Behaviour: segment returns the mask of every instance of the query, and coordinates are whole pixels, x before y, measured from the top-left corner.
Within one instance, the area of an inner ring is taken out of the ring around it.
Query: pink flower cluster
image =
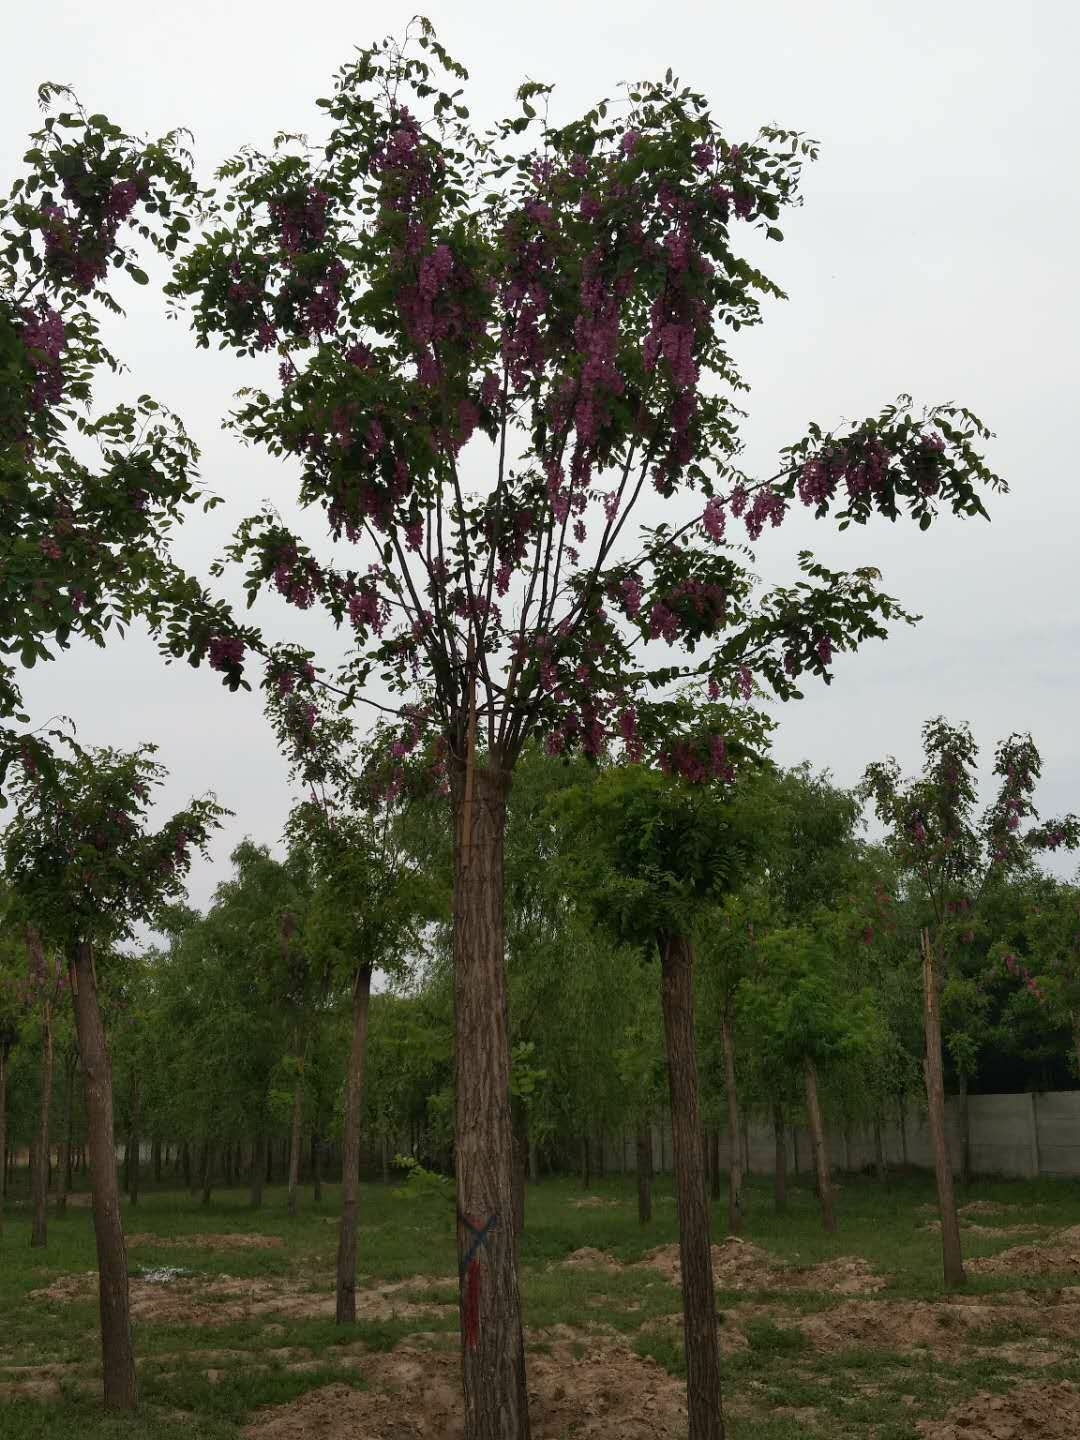
[[[1041,1003],[1045,1003],[1046,996],[1028,970],[1013,954],[1009,953],[1004,958],[1005,965],[1010,974],[1021,980],[1031,994]]]
[[[209,642],[209,664],[212,669],[223,672],[237,668],[242,664],[246,649],[244,641],[238,636],[213,636]]]
[[[36,310],[24,310],[21,314],[21,336],[28,360],[36,375],[30,397],[30,406],[37,411],[62,399],[64,377],[60,361],[66,342],[65,330],[61,314],[43,302]]]

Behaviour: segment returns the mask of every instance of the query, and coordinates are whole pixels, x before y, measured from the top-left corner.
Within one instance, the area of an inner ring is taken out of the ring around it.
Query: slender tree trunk
[[[824,1229],[829,1233],[835,1232],[836,1224],[833,1206],[828,1157],[819,1099],[816,1069],[809,1055],[804,1062],[805,1092],[812,1144],[818,1193]]]
[[[138,1401],[130,1321],[127,1257],[120,1218],[113,1116],[111,1071],[99,1006],[91,946],[86,942],[76,945],[69,966],[78,1042],[84,1078],[85,1108],[93,1200],[93,1214],[99,1274],[99,1290],[105,1407],[133,1411]]]
[[[587,1134],[582,1136],[581,1143],[581,1180],[583,1188],[590,1189],[592,1176],[591,1165],[591,1144]]]
[[[322,1143],[317,1133],[313,1133],[311,1139],[311,1162],[313,1193],[313,1200],[316,1205],[321,1204],[322,1198]]]
[[[798,1127],[794,1125],[791,1128],[792,1151],[794,1172],[796,1176],[800,1176],[800,1165],[798,1139]]]
[[[384,1184],[390,1184],[390,1158],[388,1137],[384,1134],[381,1138],[381,1164],[382,1180]]]
[[[226,1140],[223,1151],[222,1177],[224,1186],[227,1190],[232,1187],[234,1179],[233,1148],[232,1140]]]
[[[503,852],[509,775],[496,768],[473,765],[474,739],[470,733],[468,764],[452,771],[455,831],[454,940],[454,982],[456,1097],[455,1122],[459,1269],[466,1440],[528,1440],[530,1433],[514,1229],[512,1185],[513,1153],[509,1087],[510,1065],[503,927]]]
[[[935,1165],[942,1239],[944,1281],[947,1286],[962,1286],[966,1279],[962,1258],[959,1224],[954,1191],[952,1167],[947,1146],[939,1001],[940,989],[935,966],[935,958],[928,932],[924,929],[921,937],[923,966],[925,1055],[924,1070],[928,1107],[928,1119]]]
[[[53,1077],[52,1009],[50,1000],[45,999],[42,1006],[42,1040],[39,1109],[32,1178],[33,1217],[30,1243],[31,1247],[44,1247],[47,1243],[47,1201],[49,1174],[49,1126]]]
[[[0,1235],[3,1235],[4,1215],[4,1204],[7,1192],[7,1101],[6,1097],[7,1081],[7,1067],[9,1048],[4,1036],[0,1033]]]
[[[214,1147],[209,1137],[203,1141],[201,1186],[202,1188],[201,1203],[204,1207],[208,1207],[211,1200],[214,1164]]]
[[[153,1177],[155,1186],[160,1186],[162,1178],[162,1144],[160,1138],[156,1135],[152,1138],[151,1147],[151,1160]]]
[[[880,1113],[875,1113],[874,1126],[875,1160],[876,1179],[882,1184],[887,1183],[887,1168],[884,1144],[882,1123]]]
[[[679,1224],[687,1382],[689,1440],[723,1440],[724,1433],[718,1339],[707,1198],[701,1144],[693,994],[693,952],[689,940],[679,934],[660,937],[661,967],[661,994],[670,1095],[673,1158]]]
[[[782,1109],[777,1105],[773,1111],[775,1153],[774,1164],[774,1207],[777,1214],[786,1212],[787,1158],[786,1133]]]
[[[749,1177],[751,1170],[749,1134],[749,1120],[745,1108],[741,1113],[741,1131],[742,1174],[744,1182]]]
[[[970,1181],[970,1135],[969,1088],[967,1072],[961,1071],[959,1078],[959,1111],[961,1150],[960,1184],[966,1188]]]
[[[297,1074],[294,1087],[291,1117],[287,1208],[290,1216],[296,1215],[300,1164],[302,1108],[304,1079],[303,1074],[303,1050],[298,1042],[297,1049],[301,1067]]]
[[[141,1142],[139,1129],[140,1115],[140,1096],[137,1079],[133,1083],[132,1108],[132,1121],[127,1144],[127,1180],[129,1200],[132,1207],[137,1206],[139,1197],[140,1169],[140,1148]]]
[[[260,1127],[255,1141],[250,1180],[250,1204],[252,1209],[261,1209],[263,1202],[263,1191],[267,1168],[267,1154],[268,1150],[266,1129],[264,1122]]]
[[[534,1140],[530,1137],[528,1149],[528,1176],[531,1183],[537,1183],[539,1179],[539,1155],[537,1146]]]
[[[652,1182],[653,1176],[651,1123],[647,1120],[641,1120],[638,1125],[636,1140],[636,1162],[639,1223],[648,1223],[652,1217]]]
[[[710,1185],[711,1199],[716,1200],[720,1198],[721,1194],[720,1136],[718,1126],[713,1126],[709,1135],[710,1159]]]
[[[903,1167],[907,1169],[909,1165],[909,1157],[906,1118],[906,1102],[901,1096],[898,1106],[898,1125],[901,1142],[901,1154]]]
[[[371,975],[371,965],[359,966],[354,977],[352,1004],[352,1030],[343,1114],[342,1209],[339,1227],[336,1286],[336,1323],[353,1324],[356,1318],[356,1285],[358,1185],[361,1133],[362,1091],[368,1023]]]
[[[742,1218],[742,1186],[738,1098],[737,1094],[733,1036],[730,1015],[725,1012],[722,1023],[721,1033],[728,1118],[729,1143],[728,1152],[728,1233],[736,1233],[740,1227]]]
[[[181,1151],[183,1180],[185,1188],[191,1191],[192,1185],[192,1173],[190,1147],[189,1141],[185,1139],[182,1144]]]
[[[845,1123],[843,1130],[844,1156],[844,1164],[845,1172],[850,1173],[852,1169],[851,1140],[851,1134],[850,1125]]]
[[[62,1144],[60,1159],[60,1181],[56,1207],[57,1214],[62,1215],[66,1213],[68,1195],[72,1187],[72,1170],[74,1107],[74,1091],[77,1057],[72,1055],[65,1059],[64,1067],[65,1089],[64,1112],[64,1138]]]
[[[525,1222],[525,1189],[529,1152],[529,1121],[527,1108],[522,1101],[511,1097],[511,1114],[513,1157],[513,1207],[516,1244],[519,1250]]]

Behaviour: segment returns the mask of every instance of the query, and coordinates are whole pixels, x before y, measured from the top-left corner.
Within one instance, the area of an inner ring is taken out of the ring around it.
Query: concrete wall
[[[1080,1091],[971,1096],[969,1102],[971,1166],[974,1173],[1017,1177],[1080,1176]],[[902,1130],[898,1116],[882,1129],[887,1163],[931,1168],[932,1160],[926,1114],[913,1104],[905,1114]],[[859,1169],[873,1165],[876,1154],[872,1127],[852,1127],[848,1133],[834,1128],[827,1132],[830,1161],[835,1169]],[[774,1167],[775,1143],[772,1129],[752,1120],[749,1127],[749,1154],[751,1171],[769,1173]],[[636,1166],[635,1138],[631,1132],[604,1136],[604,1168],[631,1172]],[[809,1135],[803,1126],[787,1135],[788,1170],[809,1173],[812,1163]],[[670,1123],[663,1115],[653,1131],[654,1166],[658,1172],[672,1169]],[[951,1096],[947,1101],[947,1130],[954,1166],[959,1169],[961,1148],[957,1100]],[[721,1136],[721,1165],[727,1165],[727,1136]]]

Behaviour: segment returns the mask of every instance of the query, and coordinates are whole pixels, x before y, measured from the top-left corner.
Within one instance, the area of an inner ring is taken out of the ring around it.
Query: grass
[[[253,1413],[335,1382],[360,1389],[374,1382],[365,1371],[420,1331],[430,1346],[457,1347],[453,1212],[439,1200],[404,1201],[385,1186],[367,1185],[361,1191],[360,1292],[387,1287],[411,1312],[379,1314],[343,1331],[329,1319],[267,1310],[243,1315],[190,1324],[167,1319],[134,1323],[142,1404],[136,1418],[107,1417],[100,1407],[96,1300],[92,1292],[68,1302],[30,1296],[60,1277],[94,1270],[91,1211],[79,1205],[50,1220],[48,1248],[30,1250],[28,1212],[15,1191],[0,1246],[0,1430],[5,1440],[174,1440],[234,1440]],[[799,1325],[815,1314],[844,1304],[848,1297],[794,1286],[717,1292],[725,1340],[724,1374],[734,1440],[917,1440],[916,1421],[934,1417],[978,1391],[1001,1391],[1024,1379],[1080,1381],[1080,1340],[1053,1338],[1059,1359],[1034,1371],[997,1352],[1012,1341],[1047,1339],[1032,1292],[1057,1292],[1075,1276],[1002,1274],[971,1276],[967,1292],[992,1304],[1011,1299],[1029,1305],[1022,1318],[941,1327],[942,1345],[920,1350],[863,1344],[820,1350]],[[624,1345],[684,1378],[680,1291],[659,1270],[635,1265],[652,1249],[678,1239],[670,1182],[657,1182],[653,1223],[638,1226],[632,1176],[598,1180],[591,1193],[616,1204],[582,1207],[577,1183],[559,1178],[531,1188],[520,1262],[529,1354],[550,1362],[561,1354],[580,1360],[599,1342]],[[131,1269],[182,1266],[196,1286],[213,1286],[222,1277],[286,1285],[290,1294],[332,1294],[338,1191],[326,1185],[321,1208],[306,1195],[296,1217],[287,1216],[283,1189],[268,1188],[263,1210],[251,1212],[244,1190],[218,1191],[205,1209],[185,1192],[149,1189],[123,1216],[126,1233],[156,1237],[130,1251]],[[863,1177],[841,1177],[838,1234],[824,1235],[811,1190],[795,1182],[785,1215],[774,1215],[767,1182],[750,1182],[744,1236],[789,1265],[807,1267],[842,1256],[860,1255],[887,1283],[867,1304],[942,1300],[939,1236],[926,1226],[934,1193],[926,1176],[896,1176],[886,1189]],[[1020,1208],[978,1220],[989,1228],[1033,1218],[1054,1229],[1080,1223],[1080,1189],[1045,1180],[976,1182],[961,1196]],[[281,1239],[274,1248],[207,1249],[184,1243],[190,1236],[256,1233]],[[19,1390],[18,1366],[53,1367],[59,1395],[29,1396]],[[1028,1242],[1028,1236],[977,1233],[964,1235],[965,1254],[974,1257]],[[597,1247],[620,1263],[612,1268],[563,1267],[556,1263],[581,1246]],[[721,1204],[713,1230],[723,1232]]]

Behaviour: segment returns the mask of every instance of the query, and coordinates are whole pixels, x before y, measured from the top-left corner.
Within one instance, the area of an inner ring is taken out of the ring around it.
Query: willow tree
[[[181,894],[194,851],[204,850],[208,836],[226,812],[211,799],[194,800],[155,831],[146,825],[154,791],[165,783],[165,769],[153,760],[152,745],[127,754],[113,750],[83,751],[72,745],[70,757],[53,756],[51,780],[44,782],[31,761],[8,775],[15,811],[3,838],[6,877],[45,941],[61,951],[72,998],[82,1066],[98,1266],[105,1405],[111,1408],[134,1409],[137,1395],[130,1325],[127,1262],[119,1210],[110,1059],[98,996],[97,964],[104,960],[123,965],[113,947],[134,935],[138,926],[153,920],[162,905]]]
[[[246,568],[250,596],[270,588],[302,610],[319,604],[356,642],[346,660],[272,653],[264,684],[292,692],[298,746],[312,721],[311,688],[332,684],[346,707],[368,701],[400,713],[402,746],[440,745],[454,812],[458,1230],[466,1428],[469,1440],[522,1440],[529,1425],[512,1228],[510,1061],[503,968],[502,852],[509,777],[530,735],[559,753],[636,747],[665,723],[654,702],[680,677],[730,696],[760,683],[791,697],[804,671],[827,677],[834,652],[852,649],[905,615],[867,568],[834,572],[803,552],[797,585],[757,591],[725,531],[737,524],[755,541],[799,504],[844,524],[906,516],[925,529],[939,512],[984,514],[979,488],[997,484],[974,448],[988,433],[968,410],[900,402],[838,431],[816,425],[782,453],[776,474],[759,479],[741,471],[733,392],[744,387],[728,342],[782,292],[742,254],[741,228],[780,241],[780,212],[797,202],[801,169],[816,147],[800,133],[769,127],[745,141],[726,136],[704,97],[671,77],[642,83],[564,123],[550,121],[551,87],[531,82],[519,89],[517,113],[484,131],[469,121],[464,72],[421,20],[406,39],[361,50],[319,105],[327,127],[317,142],[280,135],[269,154],[248,147],[223,166],[202,236],[176,268],[170,294],[191,306],[197,340],[260,362],[232,418],[239,435],[292,465],[301,505],[321,510],[338,548],[313,549],[269,507],[241,525],[229,557]],[[671,753],[671,764],[691,774],[713,773],[723,737]],[[248,639],[226,625],[213,654],[238,684]],[[267,384],[266,358],[278,360],[277,381]],[[649,524],[650,501],[666,518]]]

